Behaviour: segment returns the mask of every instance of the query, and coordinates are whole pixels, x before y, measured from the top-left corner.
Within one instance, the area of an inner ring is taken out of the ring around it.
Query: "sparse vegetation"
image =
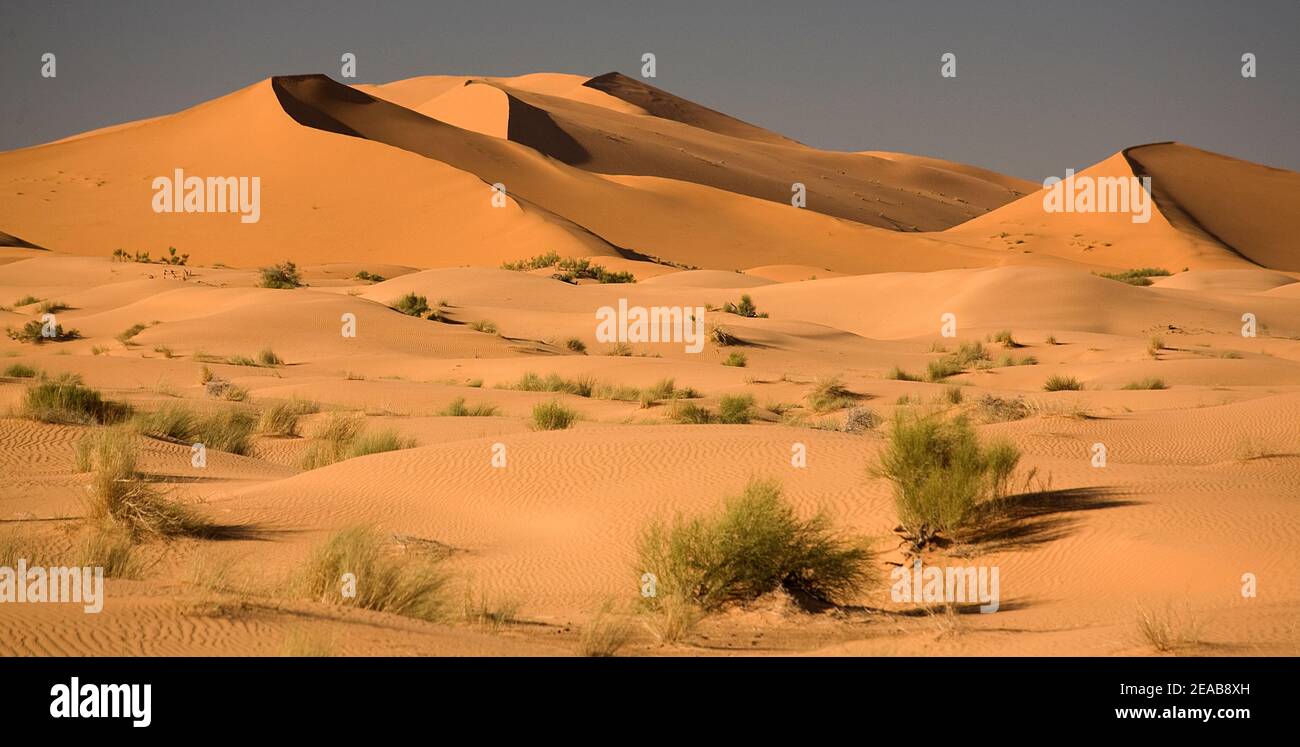
[[[300,408],[292,402],[275,402],[262,411],[258,424],[258,432],[265,436],[282,437],[295,437],[299,435]]]
[[[713,421],[712,413],[708,410],[693,403],[687,402],[674,401],[674,405],[670,415],[671,419],[678,423],[687,424],[707,424]]]
[[[1020,343],[1015,340],[1011,330],[1002,330],[989,336],[989,341],[999,343],[1008,348],[1016,348],[1025,347]]]
[[[752,417],[752,411],[754,404],[754,398],[749,395],[724,395],[719,399],[718,412],[718,422],[725,424],[748,424]]]
[[[1077,391],[1083,388],[1082,383],[1076,378],[1072,376],[1066,376],[1054,374],[1047,379],[1044,384],[1044,390],[1049,392],[1064,391]]]
[[[470,406],[466,405],[465,397],[458,397],[437,413],[441,416],[468,417],[489,417],[497,414],[497,407],[491,403],[481,402]]]
[[[722,309],[724,312],[744,317],[753,318],[768,318],[768,313],[759,313],[750,295],[743,293],[739,303],[726,302]]]
[[[313,551],[302,573],[302,584],[306,597],[329,604],[351,606],[432,621],[445,620],[450,609],[446,593],[447,579],[435,561],[425,556],[415,554],[401,555],[374,528],[354,527],[337,532]],[[344,594],[345,574],[356,580],[349,594]]]
[[[386,279],[382,276],[363,270],[355,274],[354,279],[365,282],[376,283],[382,282]]]
[[[923,379],[918,375],[912,374],[907,372],[895,365],[885,375],[886,379],[894,380],[918,382]]]
[[[269,347],[265,347],[258,353],[257,362],[258,365],[268,367],[283,365],[284,361]]]
[[[60,342],[78,339],[82,336],[76,329],[65,330],[61,324],[55,323],[47,330],[45,323],[39,320],[30,320],[21,327],[17,328],[10,327],[6,328],[7,335],[15,341],[40,345],[49,342]]]
[[[1163,390],[1169,388],[1162,378],[1155,377],[1148,377],[1131,382],[1121,388],[1125,390]]]
[[[1097,273],[1097,276],[1137,286],[1148,286],[1152,284],[1151,277],[1160,277],[1172,275],[1167,269],[1147,267],[1148,268],[1137,268],[1115,273]]]
[[[579,637],[578,654],[588,657],[611,657],[617,655],[618,651],[624,647],[631,638],[633,629],[626,622],[614,616],[610,605],[606,604],[583,627]]]
[[[874,473],[893,482],[899,522],[917,547],[925,547],[939,532],[948,532],[964,526],[972,516],[978,502],[1003,496],[1021,456],[1017,448],[1006,441],[981,445],[972,427],[964,417],[946,419],[938,415],[900,411],[895,414],[887,446]]]
[[[809,405],[816,413],[823,413],[852,406],[858,400],[858,396],[843,386],[838,376],[831,376],[817,380],[813,390],[805,397]]]
[[[291,260],[283,263],[260,269],[260,286],[264,288],[283,289],[291,289],[303,286],[298,268]]]
[[[535,430],[562,430],[568,428],[579,419],[578,413],[556,400],[537,404],[532,411],[532,425]]]
[[[477,320],[469,324],[469,327],[475,331],[490,334],[497,334],[498,330],[497,325],[492,320]]]
[[[78,444],[78,467],[93,474],[87,502],[90,519],[106,528],[124,532],[133,538],[154,537],[203,536],[212,526],[187,506],[167,498],[136,471],[136,451],[131,431],[121,428],[110,428],[88,432]]]
[[[417,317],[423,317],[430,313],[431,310],[428,304],[426,296],[420,295],[413,292],[409,292],[392,302],[391,307],[395,310],[407,315]]]
[[[1139,603],[1137,611],[1137,627],[1142,640],[1159,652],[1171,652],[1184,647],[1196,645],[1200,642],[1200,623],[1188,606],[1179,611],[1170,602],[1163,611],[1149,608]]]
[[[35,313],[40,314],[45,314],[47,313],[54,314],[73,308],[67,304],[59,301],[48,300],[39,304]]]
[[[14,363],[4,369],[3,376],[14,378],[37,378],[40,373],[39,369],[29,365],[21,363]]]
[[[1163,337],[1157,334],[1150,337],[1148,341],[1147,351],[1150,357],[1158,359],[1160,351],[1167,350]]]
[[[129,327],[125,330],[117,335],[116,339],[124,345],[129,345],[134,344],[131,340],[141,332],[148,328],[148,324],[138,323]]]
[[[587,349],[586,345],[581,339],[575,338],[570,338],[565,341],[565,346],[569,351],[580,354],[585,354]]]
[[[81,424],[113,424],[121,421],[131,412],[127,404],[104,399],[100,392],[84,386],[79,376],[66,374],[53,379],[42,381],[29,388],[25,394],[20,413],[25,417],[48,423]]]
[[[655,574],[656,595],[645,600],[652,610],[662,611],[665,605],[686,603],[707,613],[731,602],[747,602],[781,588],[797,597],[832,604],[842,604],[854,598],[874,582],[873,555],[866,541],[845,538],[834,531],[827,516],[821,513],[807,520],[798,518],[775,481],[752,480],[740,495],[727,500],[720,511],[691,519],[676,518],[672,523],[654,522],[644,531],[639,543],[639,571]]]
[[[746,367],[747,363],[747,356],[743,353],[732,351],[723,362],[723,366],[738,367]]]
[[[976,411],[982,421],[988,423],[1005,422],[1023,419],[1029,416],[1032,411],[1029,405],[1021,397],[1005,398],[987,394],[979,399],[976,404]]]

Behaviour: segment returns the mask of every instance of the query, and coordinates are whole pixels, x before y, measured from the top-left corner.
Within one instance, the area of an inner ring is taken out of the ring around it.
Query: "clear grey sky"
[[[658,55],[658,87],[818,147],[842,150],[896,150],[967,162],[1034,180],[1095,162],[1129,145],[1168,139],[1291,170],[1300,170],[1300,0],[1025,0],[906,1],[730,0],[580,2],[569,0],[422,2],[415,0],[204,2],[0,0],[0,151],[36,144],[102,126],[176,111],[276,74],[323,72],[337,79],[343,51],[358,55],[358,82],[379,82],[425,74],[511,75],[544,70],[592,75],[614,70],[637,76],[643,51]],[[1242,79],[1240,58],[1247,51],[1258,56],[1258,78]],[[957,79],[939,77],[940,54],[957,54]],[[57,55],[57,79],[40,77],[40,57],[47,51]]]

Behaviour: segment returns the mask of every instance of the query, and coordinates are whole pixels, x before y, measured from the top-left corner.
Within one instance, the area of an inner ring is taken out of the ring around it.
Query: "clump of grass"
[[[565,346],[569,351],[580,354],[585,354],[587,349],[585,344],[580,338],[570,338],[565,341]]]
[[[578,413],[556,400],[537,404],[532,410],[532,425],[535,430],[562,430],[568,428],[579,419]]]
[[[1047,379],[1044,384],[1044,390],[1049,392],[1064,391],[1077,391],[1083,388],[1082,383],[1076,378],[1072,376],[1063,376],[1054,374]]]
[[[554,372],[543,378],[534,372],[525,372],[515,384],[505,387],[521,391],[544,392],[561,392],[584,397],[592,397],[598,385],[593,379],[587,378],[565,379]],[[602,397],[613,399],[614,397]]]
[[[253,367],[258,366],[258,362],[252,357],[241,355],[231,355],[226,358],[225,362],[231,365]]]
[[[104,399],[100,392],[84,386],[79,376],[66,374],[53,379],[42,381],[26,390],[20,412],[23,416],[46,423],[81,424],[110,424],[120,422],[131,412],[127,404]]]
[[[93,474],[88,497],[88,513],[91,519],[102,526],[126,533],[134,539],[154,537],[204,536],[212,526],[187,506],[169,499],[143,478],[136,469],[136,451],[131,432],[122,427],[89,432],[78,445],[78,463]]]
[[[885,376],[886,379],[894,380],[918,382],[923,379],[918,375],[912,374],[903,370],[895,364]]]
[[[382,282],[386,279],[383,276],[363,270],[354,275],[354,279],[366,282],[377,283]]]
[[[1018,449],[1005,441],[983,446],[965,417],[946,419],[934,414],[926,415],[899,410],[895,415],[887,446],[874,473],[893,482],[898,520],[917,547],[924,547],[940,532],[948,532],[964,526],[971,518],[978,502],[1003,496],[1020,457]]]
[[[1137,286],[1148,286],[1152,284],[1151,277],[1161,277],[1171,275],[1170,271],[1160,268],[1147,267],[1145,268],[1137,268],[1115,273],[1097,273],[1097,276]]]
[[[675,401],[670,416],[675,422],[685,424],[707,424],[713,421],[713,415],[709,410],[689,402]]]
[[[428,304],[426,296],[420,295],[413,292],[409,292],[392,302],[391,308],[404,314],[416,317],[422,317],[430,313],[431,310]]]
[[[768,318],[768,313],[759,313],[750,295],[748,294],[742,294],[739,304],[729,302],[725,303],[722,310],[726,313],[729,313],[744,317],[753,318]]]
[[[612,605],[606,604],[594,615],[582,629],[579,639],[578,652],[583,657],[613,657],[628,643],[632,636],[631,626],[625,621],[614,616],[612,612]]]
[[[200,373],[200,383],[206,385],[215,378],[215,373],[206,365],[202,365]]]
[[[617,342],[606,351],[605,355],[617,357],[630,357],[633,353],[631,346],[623,342]]]
[[[330,604],[355,607],[432,621],[444,620],[450,610],[446,594],[447,578],[436,562],[426,556],[398,554],[375,529],[364,527],[354,527],[339,531],[312,552],[301,574],[304,593],[308,598]]]
[[[18,307],[39,303],[42,299],[29,294],[16,300],[11,306]]]
[[[190,409],[178,403],[169,403],[156,410],[137,413],[132,422],[137,432],[147,436],[179,442],[189,442],[196,434],[197,417]]]
[[[1026,356],[1018,358],[1008,354],[1000,356],[993,367],[1010,367],[1026,365],[1037,365],[1038,361],[1034,356]]]
[[[412,448],[417,445],[414,439],[403,437],[394,429],[382,429],[373,431],[366,431],[360,434],[350,446],[347,452],[347,458],[354,458],[373,454]]]
[[[863,592],[874,580],[872,551],[864,541],[846,538],[835,532],[825,513],[806,519],[798,518],[775,481],[751,480],[740,495],[728,499],[720,511],[691,519],[676,518],[672,523],[654,522],[643,532],[638,546],[640,571],[655,575],[656,595],[645,600],[652,609],[662,609],[665,604],[685,603],[707,612],[732,602],[747,602],[781,588],[798,597],[831,604],[845,603]]]
[[[1055,336],[1056,335],[1049,335],[1044,341],[1045,345],[1054,346],[1060,344]]]
[[[841,381],[838,376],[831,376],[817,380],[813,390],[805,398],[815,412],[822,413],[849,407],[856,403],[858,396],[842,385]]]
[[[1164,380],[1157,377],[1147,377],[1142,379],[1131,382],[1123,386],[1122,389],[1127,390],[1163,390],[1169,388]]]
[[[41,303],[37,308],[35,314],[57,313],[73,308],[64,302],[48,300]]]
[[[50,334],[45,334],[46,330],[45,324],[39,320],[30,320],[21,327],[17,328],[7,327],[6,334],[15,341],[40,345],[49,342],[60,342],[78,339],[81,337],[79,331],[72,329],[65,330],[61,324],[56,323],[48,330]]]
[[[37,378],[40,373],[39,369],[29,365],[21,363],[14,363],[4,369],[3,376],[14,378]]]
[[[238,455],[248,455],[252,449],[254,432],[259,422],[252,414],[239,410],[223,410],[198,417],[195,422],[195,429],[192,438],[206,447]]]
[[[148,328],[148,325],[141,323],[136,323],[117,335],[116,339],[124,345],[129,345],[134,344],[131,340],[141,332]]]
[[[1002,344],[1006,348],[1019,348],[1024,347],[1021,343],[1017,342],[1014,338],[1011,330],[1002,330],[989,336],[989,341]]]
[[[1147,350],[1150,357],[1158,359],[1160,352],[1166,349],[1166,345],[1162,336],[1157,334],[1150,337],[1148,341]]]
[[[1032,411],[1029,405],[1021,397],[1009,398],[1004,398],[986,394],[976,402],[976,411],[982,421],[988,423],[1015,421],[1028,417]]]
[[[1142,639],[1156,650],[1162,652],[1169,652],[1199,643],[1201,624],[1188,607],[1178,611],[1170,604],[1162,611],[1148,608],[1139,603],[1137,611],[1137,623],[1138,631]]]
[[[291,402],[275,402],[261,412],[257,430],[263,435],[278,437],[295,437],[299,435],[299,421],[301,414],[299,406]]]
[[[961,343],[957,350],[938,359],[928,363],[926,379],[931,382],[938,382],[957,374],[973,364],[989,359],[989,354],[979,341]]]
[[[134,553],[135,548],[130,535],[124,532],[101,528],[90,535],[80,545],[78,555],[78,564],[88,567],[102,567],[106,577],[131,579],[138,578],[141,570],[140,565]]]
[[[721,347],[743,345],[744,341],[721,326],[714,326],[710,333],[710,336],[715,345]]]
[[[718,422],[725,424],[747,424],[751,421],[754,398],[749,395],[724,395],[719,399],[718,412]]]
[[[173,350],[169,347],[164,345],[158,345],[153,348],[154,352],[161,354],[165,359],[171,359],[175,357]]]
[[[294,263],[289,260],[283,263],[260,269],[260,286],[264,288],[285,289],[291,289],[303,286],[298,269]]]
[[[475,331],[490,334],[497,334],[498,330],[497,325],[492,320],[477,320],[469,324],[469,327]]]
[[[875,428],[879,422],[878,416],[872,411],[866,408],[854,407],[847,411],[844,422],[840,428],[844,433],[857,434],[864,433]]]
[[[964,399],[964,393],[961,387],[955,386],[947,386],[944,392],[943,397],[946,402],[952,405],[958,405],[962,403]]]
[[[259,352],[257,358],[258,365],[269,367],[282,365],[284,362],[270,347],[266,347]]]
[[[743,353],[732,351],[723,362],[723,366],[738,367],[746,367],[747,363],[747,356]]]
[[[464,397],[458,397],[437,413],[441,416],[466,417],[489,417],[497,414],[497,407],[490,403],[483,402],[468,406]]]

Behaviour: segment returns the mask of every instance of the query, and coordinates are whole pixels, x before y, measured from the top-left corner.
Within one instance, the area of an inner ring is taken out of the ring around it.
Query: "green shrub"
[[[418,317],[422,317],[428,314],[431,310],[427,302],[427,298],[422,295],[418,295],[413,292],[409,292],[396,300],[391,304],[391,308],[407,315]]]
[[[24,417],[49,423],[86,424],[109,424],[119,422],[130,414],[129,405],[104,399],[99,391],[82,386],[80,377],[73,375],[63,375],[55,379],[43,381],[29,388],[25,394],[21,411]]]
[[[41,320],[30,320],[21,327],[16,329],[11,327],[6,328],[7,335],[12,339],[19,342],[31,343],[39,345],[48,342],[60,342],[77,339],[81,337],[80,333],[74,329],[65,330],[61,324],[55,323],[50,330],[50,335],[44,335],[45,325]]]
[[[718,416],[718,422],[725,424],[747,424],[751,421],[754,398],[749,395],[724,395],[719,399]]]
[[[103,527],[123,532],[134,538],[150,536],[156,537],[201,536],[208,534],[212,527],[189,507],[167,498],[137,472],[135,447],[131,433],[121,427],[88,432],[78,444],[78,464],[93,475],[87,499],[89,517]]]
[[[886,379],[894,380],[918,382],[923,379],[918,375],[912,374],[903,370],[895,364],[885,376]]]
[[[477,320],[469,324],[470,328],[475,331],[490,334],[498,334],[498,329],[494,321],[486,320]]]
[[[39,369],[32,366],[20,363],[13,363],[4,370],[3,376],[15,378],[37,378],[40,373]]]
[[[534,430],[560,430],[568,428],[579,419],[578,413],[556,400],[540,403],[533,408],[532,415],[532,422]]]
[[[710,612],[730,602],[747,602],[780,588],[800,597],[838,605],[852,600],[873,583],[872,554],[865,541],[844,538],[833,531],[824,513],[803,521],[797,517],[775,481],[752,480],[741,495],[728,499],[720,511],[688,520],[679,517],[670,524],[655,521],[643,533],[639,543],[639,573],[652,573],[656,579],[656,595],[646,600],[652,608],[682,600]]]
[[[289,260],[283,263],[260,269],[261,280],[260,284],[262,288],[289,289],[301,287],[302,283],[298,269],[294,263]]]
[[[133,338],[143,331],[148,328],[148,324],[138,323],[133,325],[117,335],[116,339],[124,345],[131,345]]]
[[[1148,286],[1152,284],[1151,277],[1159,277],[1172,275],[1167,269],[1147,267],[1131,269],[1116,273],[1097,273],[1097,276],[1139,286]]]
[[[257,426],[257,420],[252,414],[239,410],[223,410],[202,416],[196,419],[193,438],[206,447],[239,455],[247,455],[252,449],[254,432]]]
[[[736,352],[731,352],[723,363],[724,366],[737,367],[746,367],[747,363],[747,357],[744,353]]]
[[[415,555],[400,555],[374,528],[354,527],[339,531],[312,552],[301,575],[304,592],[308,598],[329,604],[350,606],[432,621],[444,621],[450,608],[446,593],[447,577],[430,557]],[[354,595],[344,595],[345,573],[355,579]]]
[[[811,408],[818,414],[853,406],[859,397],[843,386],[838,376],[832,376],[818,380],[813,390],[808,394],[806,398]]]
[[[300,406],[291,402],[276,402],[267,407],[261,414],[258,425],[258,430],[262,435],[281,437],[295,437],[299,435]]]
[[[572,352],[581,354],[585,354],[587,349],[585,344],[580,338],[568,338],[565,343],[566,348]]]
[[[284,362],[270,347],[265,347],[258,353],[257,362],[260,366],[270,367],[282,365]]]
[[[1046,380],[1044,387],[1045,391],[1053,392],[1066,390],[1075,391],[1082,389],[1082,383],[1076,378],[1071,376],[1053,375]]]
[[[1169,388],[1162,378],[1155,377],[1146,377],[1146,378],[1131,382],[1122,387],[1125,390],[1163,390]]]
[[[477,403],[472,406],[467,406],[464,397],[458,397],[437,413],[442,416],[467,417],[487,417],[497,415],[497,406],[485,402]]]
[[[895,502],[900,524],[923,545],[936,532],[952,530],[966,525],[979,501],[1004,495],[1019,458],[1019,452],[1012,444],[999,442],[983,447],[969,423],[963,416],[949,420],[937,415],[920,415],[900,410],[895,415],[888,443],[874,472],[894,483]]]
[[[708,410],[693,403],[674,400],[674,406],[670,416],[676,422],[684,424],[707,424],[713,421],[712,413]]]

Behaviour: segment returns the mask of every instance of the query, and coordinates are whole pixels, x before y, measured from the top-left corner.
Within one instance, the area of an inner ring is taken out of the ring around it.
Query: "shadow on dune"
[[[1079,519],[1065,514],[1135,505],[1136,501],[1117,498],[1118,490],[1101,487],[1083,487],[1018,494],[980,506],[972,528],[953,538],[959,542],[972,546],[973,555],[1032,547],[1066,536]]]

